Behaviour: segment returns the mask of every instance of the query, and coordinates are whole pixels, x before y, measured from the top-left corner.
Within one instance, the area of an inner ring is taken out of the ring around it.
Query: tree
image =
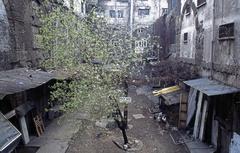
[[[119,96],[124,96],[123,83],[127,76],[129,75],[131,63],[134,56],[133,52],[131,51],[132,41],[129,36],[125,27],[121,27],[109,26],[103,18],[99,18],[93,10],[86,18],[81,18],[68,9],[60,5],[55,5],[47,1],[44,3],[46,10],[39,13],[42,25],[40,29],[40,36],[38,40],[46,54],[46,58],[42,63],[43,68],[47,70],[54,70],[58,72],[66,72],[71,78],[67,81],[58,82],[52,87],[53,91],[51,94],[51,101],[55,103],[60,103],[63,107],[63,111],[71,111],[79,109],[88,113],[92,118],[97,119],[110,114],[115,111],[120,115],[121,120],[115,119],[120,129],[122,130],[125,143],[128,143],[125,124],[128,121],[122,115],[118,103]]]

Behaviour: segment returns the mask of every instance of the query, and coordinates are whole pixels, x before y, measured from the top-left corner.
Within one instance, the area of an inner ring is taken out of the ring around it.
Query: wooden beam
[[[3,115],[8,119],[9,119],[16,115],[16,111],[14,110],[11,111]]]
[[[199,125],[200,121],[199,123],[201,116],[201,110],[202,104],[203,94],[201,91],[199,94],[197,106],[196,116],[195,117],[194,130],[193,135],[196,140],[199,136]]]
[[[205,100],[203,106],[202,116],[201,121],[200,131],[199,138],[202,142],[203,141],[205,130],[205,125],[207,116],[208,112],[207,114],[208,108],[208,101]]]
[[[21,116],[19,119],[21,131],[22,133],[23,143],[25,144],[29,143],[30,140],[27,126],[25,118],[25,116]]]

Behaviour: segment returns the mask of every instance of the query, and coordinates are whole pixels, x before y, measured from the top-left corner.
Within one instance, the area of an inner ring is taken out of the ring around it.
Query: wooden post
[[[205,100],[203,106],[202,116],[201,120],[201,124],[199,138],[202,142],[203,140],[205,129],[206,118],[208,113],[207,114],[208,110],[208,101]]]
[[[124,119],[124,120],[126,128],[128,128],[128,105],[127,103],[124,107],[124,117],[123,115]]]
[[[19,119],[21,129],[23,141],[25,145],[26,144],[30,141],[29,136],[29,135],[26,122],[25,117],[26,116],[21,116]]]
[[[188,93],[186,92],[182,92],[180,96],[180,101],[179,116],[178,127],[181,128],[186,128],[187,112],[188,97]]]
[[[201,91],[199,94],[197,106],[196,116],[195,117],[194,130],[193,135],[196,140],[199,136],[199,122],[201,119],[200,120],[201,116],[201,110],[202,104],[203,94]]]

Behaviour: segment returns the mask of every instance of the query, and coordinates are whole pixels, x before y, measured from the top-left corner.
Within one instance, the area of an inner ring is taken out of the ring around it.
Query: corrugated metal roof
[[[190,86],[195,89],[196,89],[209,96],[213,96],[220,95],[228,94],[240,92],[240,89],[226,85],[222,83],[215,80],[211,80],[207,78],[201,78],[199,79],[192,80],[186,81],[184,81],[184,83]]]
[[[23,68],[19,68],[21,69],[16,69],[5,71],[1,71],[0,74],[0,100],[4,98],[7,95],[16,93],[24,91],[30,89],[35,88],[57,77],[56,76],[56,75],[52,73],[41,71],[27,70],[29,69]]]
[[[6,148],[20,138],[21,134],[10,122],[6,119],[2,113],[0,113],[0,130],[1,128],[0,133],[0,152],[4,151],[5,150],[10,150]]]

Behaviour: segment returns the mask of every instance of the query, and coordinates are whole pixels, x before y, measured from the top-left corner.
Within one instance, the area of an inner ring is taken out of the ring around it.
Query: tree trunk
[[[121,129],[124,140],[124,144],[128,144],[128,138],[126,133],[126,129],[122,128],[124,129]]]
[[[124,110],[124,116],[122,117],[124,117],[123,121],[124,125],[124,128],[127,129],[128,127],[128,105],[125,105]]]

